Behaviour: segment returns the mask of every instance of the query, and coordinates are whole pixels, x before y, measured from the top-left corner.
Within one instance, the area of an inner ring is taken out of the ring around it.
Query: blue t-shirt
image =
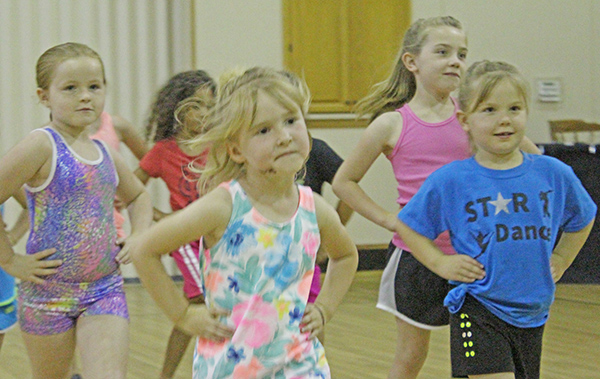
[[[484,265],[486,272],[486,277],[473,283],[450,282],[457,285],[446,297],[445,304],[453,314],[461,308],[467,293],[479,301],[491,312],[504,321],[518,327],[538,327],[546,322],[554,296],[555,288],[550,269],[550,259],[559,231],[574,232],[581,230],[594,219],[597,207],[569,166],[551,157],[523,153],[524,159],[520,166],[507,170],[495,170],[482,167],[472,158],[447,164],[433,173],[399,214],[399,219],[421,235],[433,239],[445,230],[449,230],[453,247],[460,254],[469,255]]]

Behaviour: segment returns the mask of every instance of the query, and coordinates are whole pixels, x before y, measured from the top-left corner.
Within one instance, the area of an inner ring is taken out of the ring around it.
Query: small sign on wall
[[[538,100],[541,102],[559,102],[562,100],[562,96],[561,81],[558,79],[537,79],[537,86]]]

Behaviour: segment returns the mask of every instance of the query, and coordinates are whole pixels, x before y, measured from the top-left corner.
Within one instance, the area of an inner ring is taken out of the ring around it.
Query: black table
[[[554,143],[552,144],[538,144],[538,147],[543,151],[544,155],[552,156],[571,166],[583,185],[596,203],[600,207],[600,145],[574,144],[569,145],[565,144]],[[600,211],[596,217],[595,223],[588,239],[572,265],[565,273],[560,283],[600,284]]]

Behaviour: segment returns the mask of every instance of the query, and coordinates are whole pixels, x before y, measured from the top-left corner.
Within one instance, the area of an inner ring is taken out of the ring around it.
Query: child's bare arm
[[[131,233],[130,237],[140,233],[149,227],[152,221],[152,210],[151,199],[144,186],[132,172],[119,154],[113,150],[111,153],[119,179],[119,183],[117,189],[117,196],[124,204],[128,209],[129,216],[131,227]],[[116,258],[119,263],[123,264],[127,264],[131,262],[129,251],[128,237],[125,241],[118,241],[120,244],[124,242],[123,246]]]
[[[139,167],[134,171],[134,175],[145,185],[147,184],[150,178],[150,175],[144,170],[140,167]]]
[[[145,170],[140,167],[139,167],[134,171],[134,175],[146,186],[148,182],[151,177]],[[171,213],[166,213],[161,211],[155,207],[153,209],[153,219],[154,221],[158,221],[163,218],[169,215]]]
[[[306,331],[311,331],[311,337],[315,336],[321,331],[324,324],[329,321],[338,307],[351,285],[358,265],[358,253],[355,245],[340,220],[334,209],[320,196],[315,194],[315,204],[321,239],[321,244],[329,256],[329,262],[323,286],[313,306],[308,306],[303,321]]]
[[[136,237],[132,247],[132,258],[137,272],[143,285],[158,305],[172,321],[184,330],[193,335],[199,335],[214,340],[219,340],[231,335],[231,331],[225,326],[219,323],[216,318],[219,314],[219,310],[205,310],[206,305],[190,305],[181,292],[168,275],[160,259],[162,254],[166,254],[182,245],[202,237],[208,242],[209,246],[217,241],[225,230],[231,214],[231,197],[226,190],[218,188],[180,211],[158,222],[141,235]]]
[[[47,178],[50,168],[52,153],[52,146],[48,138],[43,132],[30,133],[27,138],[20,142],[5,155],[0,162],[0,203],[4,203],[8,198],[18,192],[24,184],[39,185]],[[57,272],[56,267],[63,263],[59,260],[45,260],[54,253],[56,249],[48,249],[37,253],[24,256],[14,252],[11,243],[4,228],[0,228],[0,266],[9,274],[20,279],[34,282],[40,284],[44,282],[43,277]]]
[[[557,282],[572,263],[588,238],[594,223],[594,219],[588,225],[579,231],[568,233],[563,233],[551,256],[551,269],[554,282]]]
[[[336,207],[336,211],[338,215],[340,218],[341,223],[345,226],[347,224],[351,217],[354,211],[353,210],[348,204],[341,200],[339,200],[337,205]]]
[[[541,151],[526,135],[521,142],[519,146],[521,150],[531,154],[541,154]]]
[[[375,223],[393,232],[394,221],[396,217],[394,213],[388,211],[375,202],[361,187],[359,183],[380,154],[387,154],[391,152],[400,133],[402,122],[401,115],[390,112],[380,116],[366,129],[353,153],[348,156],[336,173],[332,185],[334,193],[358,213]]]
[[[145,140],[141,136],[139,132],[131,122],[119,116],[114,115],[112,118],[113,120],[113,125],[121,141],[125,144],[138,160],[141,160],[142,158],[149,150]]]
[[[132,235],[144,230],[152,223],[152,208],[150,198],[143,183],[138,179],[128,167],[118,152],[112,151],[113,160],[119,177],[119,183],[117,189],[117,195],[129,209],[131,225],[131,233]]]
[[[485,278],[485,273],[483,265],[474,259],[464,254],[446,255],[438,248],[432,240],[418,233],[399,220],[397,220],[396,231],[409,248],[413,256],[433,272],[445,279],[469,283]]]
[[[33,186],[41,185],[46,179],[50,171],[51,160],[52,156],[52,146],[48,137],[43,132],[34,132],[15,146],[4,156],[0,162],[0,196],[0,203],[4,203],[9,198],[19,192],[24,184],[29,184]]]

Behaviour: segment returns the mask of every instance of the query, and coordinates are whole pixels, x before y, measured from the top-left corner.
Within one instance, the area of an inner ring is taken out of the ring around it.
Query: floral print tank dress
[[[309,340],[307,333],[300,332],[300,323],[305,310],[314,271],[315,260],[320,241],[313,196],[309,187],[299,186],[299,205],[295,214],[289,221],[281,223],[272,222],[264,217],[253,207],[239,183],[234,180],[220,185],[231,193],[233,206],[230,221],[220,241],[210,249],[206,249],[200,258],[207,307],[231,311],[230,315],[221,317],[220,321],[236,330],[232,339],[217,343],[202,339],[198,340],[194,356],[194,378],[330,378],[330,373],[322,345],[317,339]]]

